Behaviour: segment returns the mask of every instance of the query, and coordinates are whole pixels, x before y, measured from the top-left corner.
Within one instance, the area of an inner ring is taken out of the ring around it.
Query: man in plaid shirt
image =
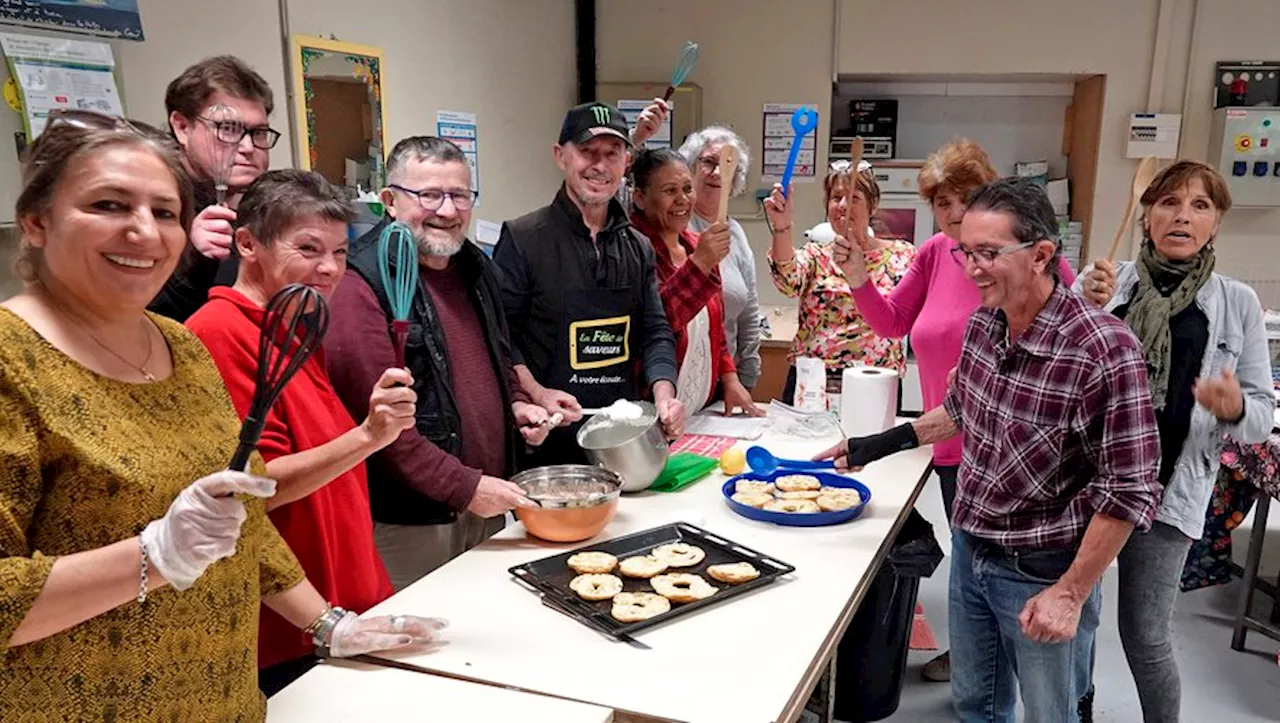
[[[956,377],[943,404],[912,422],[874,436],[850,439],[818,456],[837,459],[838,467],[855,469],[894,452],[966,433],[953,512],[953,549],[949,591],[953,697],[960,721],[1013,721],[1019,686],[1028,722],[1077,721],[1077,702],[1090,686],[1090,650],[1100,615],[1099,580],[1135,528],[1146,530],[1155,516],[1159,495],[1159,439],[1140,343],[1124,323],[1073,295],[1054,275],[1058,252],[1054,211],[1042,189],[1024,179],[1004,179],[980,188],[971,199],[953,255],[981,290],[982,306],[969,320]]]

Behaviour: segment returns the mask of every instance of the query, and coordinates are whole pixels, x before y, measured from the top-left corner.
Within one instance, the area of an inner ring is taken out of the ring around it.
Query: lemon
[[[719,464],[722,471],[728,475],[736,475],[742,473],[746,468],[745,455],[743,450],[736,448],[731,448],[722,453],[719,460]]]

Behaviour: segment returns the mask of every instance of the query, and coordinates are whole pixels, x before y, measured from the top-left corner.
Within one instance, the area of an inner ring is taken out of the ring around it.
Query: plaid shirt
[[[1092,307],[1060,283],[1025,334],[1010,343],[1004,312],[980,307],[968,322],[956,378],[943,404],[947,412],[966,434],[953,511],[953,525],[973,535],[1007,548],[1038,549],[1072,548],[1078,545],[1093,515],[1102,514],[1147,529],[1155,515],[1161,491],[1157,478],[1160,457],[1159,440],[1140,343],[1122,320]]]

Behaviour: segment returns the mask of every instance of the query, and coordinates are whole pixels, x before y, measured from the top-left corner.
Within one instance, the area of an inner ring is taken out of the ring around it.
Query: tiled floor
[[[1231,625],[1239,582],[1235,584],[1181,595],[1176,609],[1174,626],[1183,686],[1182,722],[1189,723],[1252,723],[1256,721],[1280,721],[1280,669],[1275,658],[1280,645],[1256,633],[1249,635],[1247,652],[1239,653],[1230,649]],[[1098,690],[1095,711],[1099,723],[1140,723],[1142,719],[1136,692],[1118,637],[1114,604],[1115,567],[1104,577],[1104,609],[1095,679]],[[935,653],[912,651],[900,709],[887,720],[893,723],[929,723],[955,720],[950,708],[949,685],[921,681],[919,670]],[[946,560],[933,577],[922,581],[920,597],[939,640],[945,643],[947,636],[946,602],[947,564]],[[935,477],[923,490],[918,508],[940,532],[946,529]],[[1273,532],[1268,541],[1273,545],[1280,543],[1280,536]]]

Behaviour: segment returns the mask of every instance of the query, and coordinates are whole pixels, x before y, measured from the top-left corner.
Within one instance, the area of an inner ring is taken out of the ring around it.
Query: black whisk
[[[300,284],[292,284],[278,291],[267,303],[260,335],[256,381],[251,407],[242,424],[238,446],[229,465],[230,470],[245,471],[251,452],[257,447],[270,410],[288,382],[301,368],[319,347],[329,323],[329,312],[323,297],[313,288]]]

